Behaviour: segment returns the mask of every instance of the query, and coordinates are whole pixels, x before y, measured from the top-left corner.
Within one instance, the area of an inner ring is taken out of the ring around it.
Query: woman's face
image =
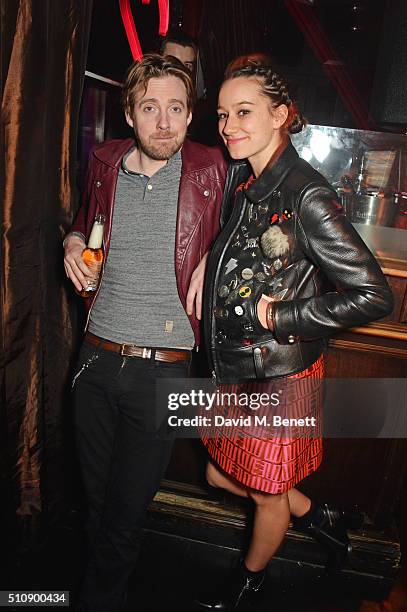
[[[259,82],[255,77],[238,77],[224,82],[219,93],[218,110],[219,131],[233,159],[248,159],[256,176],[260,174],[284,138],[283,126],[287,118],[288,110],[285,105],[281,105],[276,108],[272,108],[270,99],[261,94]]]

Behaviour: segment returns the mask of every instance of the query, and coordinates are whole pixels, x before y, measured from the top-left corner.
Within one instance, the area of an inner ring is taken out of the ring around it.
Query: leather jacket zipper
[[[222,243],[220,250],[222,257],[218,259],[218,263],[213,280],[210,285],[211,291],[209,303],[210,305],[210,312],[208,313],[210,322],[209,325],[209,334],[206,336],[210,338],[210,355],[208,355],[212,372],[212,383],[216,385],[216,381],[219,376],[219,369],[216,355],[215,340],[215,322],[213,313],[216,300],[216,294],[215,289],[221,269],[224,257],[223,256],[233,239],[234,232],[241,222],[244,216],[247,205],[246,197],[244,199],[241,207],[235,206],[231,216],[228,221],[222,233],[224,233],[230,225],[229,235],[225,243]],[[213,251],[212,249],[211,257],[218,251],[216,242]],[[234,217],[237,213],[239,215],[236,221]]]

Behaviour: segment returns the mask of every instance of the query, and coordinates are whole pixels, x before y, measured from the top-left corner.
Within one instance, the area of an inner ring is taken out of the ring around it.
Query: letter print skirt
[[[317,361],[304,371],[287,377],[250,381],[240,384],[219,385],[216,392],[217,400],[212,411],[204,414],[211,417],[211,426],[200,428],[201,438],[212,460],[221,470],[246,487],[272,494],[286,492],[319,467],[322,459],[322,414],[324,363],[322,355]]]

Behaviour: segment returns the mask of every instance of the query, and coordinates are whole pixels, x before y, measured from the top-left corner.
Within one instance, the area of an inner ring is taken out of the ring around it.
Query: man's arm
[[[90,163],[88,169],[86,179],[86,185],[82,199],[82,203],[70,232],[66,236],[63,242],[64,252],[64,266],[67,277],[72,281],[76,289],[80,291],[87,288],[87,280],[86,275],[91,276],[90,271],[82,259],[82,253],[86,245],[87,219],[87,208],[89,200],[93,178],[92,171],[92,163]]]

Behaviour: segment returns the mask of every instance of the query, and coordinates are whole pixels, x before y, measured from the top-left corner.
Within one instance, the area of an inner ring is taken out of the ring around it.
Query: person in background
[[[71,231],[64,240],[66,274],[78,290],[86,289],[91,272],[81,258],[96,214],[105,214],[104,241],[105,257],[100,284],[93,298],[87,299],[89,311],[85,334],[73,380],[74,417],[78,456],[88,504],[87,538],[89,547],[89,561],[76,610],[87,612],[118,612],[125,603],[127,581],[136,563],[143,520],[148,506],[155,494],[168,464],[173,440],[167,433],[167,423],[156,402],[156,381],[162,378],[182,378],[188,375],[192,349],[200,343],[201,294],[203,281],[202,270],[209,249],[219,230],[219,215],[226,170],[223,153],[186,140],[187,128],[192,116],[194,88],[190,72],[175,58],[150,53],[130,68],[123,89],[123,105],[127,122],[134,130],[134,138],[108,141],[97,146],[91,155],[84,201]]]
[[[162,40],[161,47],[161,53],[164,55],[169,55],[177,58],[191,73],[194,84],[196,81],[198,53],[198,47],[196,41],[191,37],[180,30],[178,31],[171,32]]]
[[[190,70],[193,79],[196,85],[197,99],[197,103],[194,110],[194,115],[188,130],[188,136],[193,140],[209,146],[220,145],[219,136],[217,131],[216,112],[216,105],[207,98],[202,67],[199,56],[199,50],[197,42],[191,37],[180,30],[175,30],[168,34],[163,40],[161,46],[161,53],[165,55],[172,55],[181,61]]]
[[[236,570],[218,591],[201,596],[196,602],[205,610],[236,610],[256,602],[264,588],[266,568],[286,534],[291,514],[294,518],[294,527],[314,536],[342,559],[349,549],[345,515],[325,505],[317,505],[295,486],[318,468],[322,459],[321,409],[326,339],[333,333],[386,316],[393,308],[392,293],[377,262],[345,215],[334,190],[323,177],[298,155],[290,140],[290,134],[301,131],[306,123],[292,98],[287,81],[270,66],[252,63],[229,71],[219,93],[218,110],[219,131],[233,160],[226,183],[225,201],[232,200],[228,221],[212,248],[207,265],[204,300],[204,318],[208,355],[220,394],[279,397],[279,412],[303,420],[297,427],[282,429],[264,426],[246,428],[238,425],[232,431],[226,422],[214,430],[201,428],[202,439],[211,459],[206,472],[209,484],[253,501],[255,510],[251,541],[247,551]],[[237,423],[251,414],[250,408],[233,400],[230,404],[220,402],[216,411]],[[273,415],[272,406],[264,408],[264,415]]]

